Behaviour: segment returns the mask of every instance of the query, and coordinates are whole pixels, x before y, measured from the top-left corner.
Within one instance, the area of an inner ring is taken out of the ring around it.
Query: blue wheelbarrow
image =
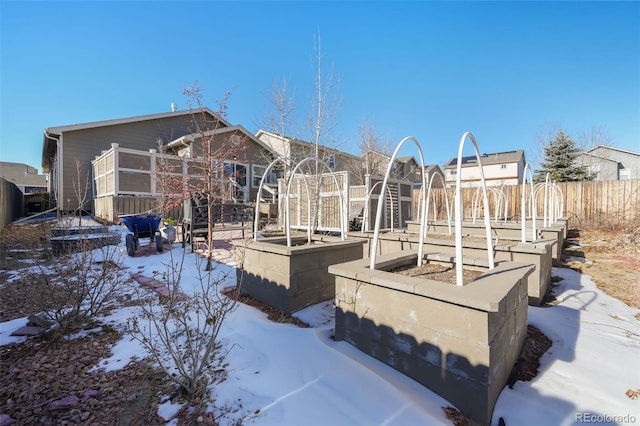
[[[130,215],[123,215],[118,217],[131,233],[126,235],[125,241],[128,255],[133,257],[139,246],[139,238],[150,238],[149,246],[155,242],[158,253],[163,251],[163,244],[162,237],[158,233],[162,216],[155,214],[132,214]]]

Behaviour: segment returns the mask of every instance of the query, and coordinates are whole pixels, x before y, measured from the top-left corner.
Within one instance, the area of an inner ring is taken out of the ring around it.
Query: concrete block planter
[[[314,237],[311,244],[307,244],[307,236],[301,237],[292,237],[292,246],[287,248],[286,237],[271,237],[249,242],[245,248],[243,243],[244,258],[242,268],[237,268],[238,282],[241,287],[241,292],[288,313],[294,312],[308,306],[333,298],[335,294],[334,278],[326,269],[331,265],[362,258],[364,239],[348,239],[343,241],[334,237]]]
[[[68,227],[60,227],[52,228],[50,241],[52,250],[54,254],[58,254],[76,252],[83,249],[91,250],[108,245],[116,245],[120,243],[121,239],[121,233],[117,231],[112,232],[105,226],[72,226]]]
[[[397,267],[416,263],[417,253],[402,252],[378,256],[375,270],[369,269],[369,259],[349,262],[330,266],[329,272],[335,275],[336,295],[335,338],[347,342],[414,379],[451,402],[464,414],[480,424],[489,424],[495,403],[518,357],[526,335],[527,315],[527,288],[526,279],[534,267],[511,262],[500,262],[494,269],[483,274],[467,285],[462,286],[389,272]]]
[[[528,304],[535,307],[540,305],[550,285],[552,265],[551,242],[547,241],[539,241],[535,243],[522,243],[514,241],[505,241],[494,245],[494,261],[510,261],[533,265],[536,269],[527,277]],[[419,238],[418,234],[399,232],[386,232],[380,234],[378,244],[378,254],[384,254],[405,251],[416,251],[419,243]],[[455,255],[455,243],[453,236],[441,234],[438,238],[426,238],[423,243],[425,253],[435,252],[450,255]],[[474,257],[481,259],[487,259],[487,250],[485,241],[479,241],[484,238],[479,236],[477,241],[463,239],[463,244],[465,256]],[[362,238],[367,240],[364,249],[367,257],[372,238],[372,233],[350,233],[351,238]]]
[[[538,243],[542,242],[551,245],[552,258],[555,262],[559,262],[561,258],[564,241],[566,237],[567,227],[567,223],[564,219],[546,227],[542,227],[542,222],[537,225],[537,239],[531,240],[531,224],[527,225],[526,236],[527,242],[532,243]],[[502,223],[491,223],[491,231],[493,236],[499,240],[508,241],[521,241],[521,224],[512,222]],[[484,224],[479,221],[475,224],[470,221],[464,221],[462,225],[462,234],[470,236],[476,236],[484,238],[485,234],[485,229]],[[449,226],[444,222],[433,222],[426,225],[427,233],[442,234],[449,234]],[[416,221],[407,221],[407,231],[413,233],[419,233],[420,222]]]

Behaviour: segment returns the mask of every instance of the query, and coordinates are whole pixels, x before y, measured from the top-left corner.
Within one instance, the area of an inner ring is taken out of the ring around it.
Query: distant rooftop
[[[509,151],[486,154],[481,154],[480,158],[483,166],[494,164],[513,163],[520,161],[524,155],[524,150],[515,150],[513,151]],[[461,167],[468,167],[477,166],[477,159],[475,155],[471,156],[467,156],[461,158]],[[457,166],[457,157],[453,157],[446,163],[445,168],[452,168]]]

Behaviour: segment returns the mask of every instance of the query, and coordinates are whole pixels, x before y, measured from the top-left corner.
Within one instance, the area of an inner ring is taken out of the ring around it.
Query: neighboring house
[[[445,175],[440,167],[436,164],[434,164],[425,166],[426,179],[427,185],[432,180],[431,188],[443,188],[445,185]],[[433,177],[434,175],[439,175],[441,178]],[[418,168],[418,175],[420,172],[420,168]]]
[[[401,180],[406,180],[420,186],[422,182],[420,165],[413,156],[407,156],[405,157],[396,157],[395,163],[392,167],[390,177]],[[375,151],[369,151],[361,155],[361,168],[364,175],[368,174],[382,176],[386,173],[391,156]],[[444,178],[442,171],[438,165],[425,165],[425,171],[427,178],[427,183],[431,173],[438,173]],[[439,179],[435,179],[432,187],[442,187],[442,183]]]
[[[80,180],[80,187],[88,183],[90,189],[87,202],[82,208],[92,211],[93,207],[94,176],[87,178],[86,173],[91,171],[92,161],[111,149],[130,150],[140,151],[140,155],[133,155],[129,152],[130,163],[125,165],[118,163],[120,168],[126,168],[123,175],[116,182],[127,183],[126,173],[150,174],[149,154],[151,150],[172,151],[192,155],[194,148],[189,146],[196,138],[192,135],[203,129],[216,129],[221,138],[228,137],[242,137],[247,140],[249,145],[258,143],[255,138],[239,126],[232,126],[209,109],[205,108],[197,111],[177,111],[80,124],[52,127],[44,130],[42,161],[43,171],[50,173],[50,192],[60,209],[73,210],[78,208],[76,189]],[[238,158],[225,159],[231,163],[237,160],[244,165],[259,164],[252,156],[255,151],[263,149],[262,145],[258,148],[251,147],[238,153]],[[148,192],[142,191],[137,195],[135,190],[128,192],[130,196],[139,195],[145,197],[151,196]],[[249,185],[253,177],[249,174],[246,178]]]
[[[268,165],[273,160],[273,154],[269,147],[240,125],[222,127],[204,134],[205,137],[213,136],[213,147],[220,147],[224,144],[228,145],[225,149],[234,154],[224,160],[220,171],[222,180],[234,179],[237,189],[234,199],[244,202],[255,201],[259,185]],[[164,146],[165,153],[172,153],[181,157],[200,158],[204,156],[202,139],[200,135],[189,134],[174,140]],[[271,173],[266,180],[267,183],[275,183],[276,179],[275,173]]]
[[[619,180],[640,179],[640,153],[620,149],[614,147],[599,145],[580,154],[576,159],[576,163],[582,166],[586,166],[589,172],[595,180],[601,181],[610,180]]]
[[[487,186],[514,185],[522,183],[524,176],[525,159],[524,150],[511,151],[486,154],[481,154],[480,159],[482,164],[484,177]],[[475,155],[461,158],[461,174],[460,178],[462,187],[469,187],[481,185],[480,169]],[[445,180],[447,187],[455,186],[456,182],[457,164],[457,156],[449,160],[444,167],[445,171]]]
[[[293,159],[293,167],[303,159],[315,157],[316,145],[299,139],[281,135],[263,130],[259,130],[255,136],[261,141],[273,152],[276,157],[283,157]],[[360,157],[330,147],[318,145],[318,157],[333,171],[349,171],[353,178],[354,171],[360,167]],[[322,168],[320,172],[326,172],[326,169]]]
[[[39,175],[37,169],[33,167],[23,163],[0,162],[0,177],[1,177],[14,184],[21,190],[23,194],[44,193],[48,191],[47,175]]]

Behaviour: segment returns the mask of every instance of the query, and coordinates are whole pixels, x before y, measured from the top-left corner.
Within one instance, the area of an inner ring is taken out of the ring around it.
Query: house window
[[[619,172],[619,180],[629,180],[631,175],[631,170],[629,169],[621,169]]]
[[[328,167],[332,170],[336,169],[335,168],[335,157],[334,155],[330,155],[328,159]]]
[[[501,169],[507,169],[507,164],[501,164]]]
[[[392,165],[392,172],[393,174],[397,174],[398,169],[398,165],[395,161]]]
[[[247,174],[246,165],[238,162],[234,157],[234,160],[227,160],[222,163],[222,176],[225,180],[230,178],[235,181],[238,185],[242,186],[246,186]]]
[[[450,175],[455,175],[457,174],[457,170],[453,169],[455,170],[451,170],[449,171]]]
[[[266,166],[258,165],[252,165],[252,188],[258,188],[261,180],[266,170]],[[265,183],[277,183],[277,174],[272,171],[265,180]]]

